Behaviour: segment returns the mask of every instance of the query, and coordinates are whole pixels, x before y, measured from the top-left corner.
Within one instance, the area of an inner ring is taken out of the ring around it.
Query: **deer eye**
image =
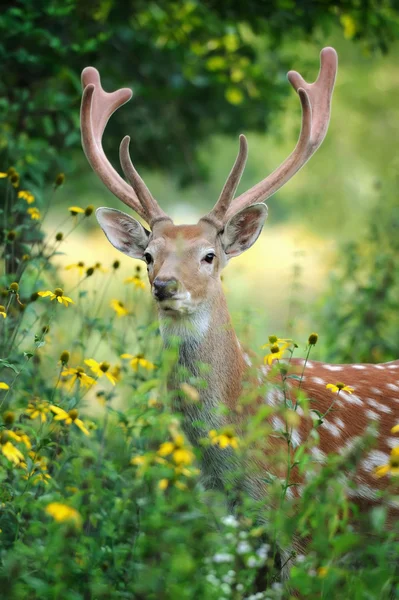
[[[206,254],[203,260],[208,263],[211,264],[213,261],[216,255],[212,252]]]
[[[147,264],[148,265],[152,263],[153,262],[153,258],[151,254],[149,252],[145,252],[144,254],[144,258]]]

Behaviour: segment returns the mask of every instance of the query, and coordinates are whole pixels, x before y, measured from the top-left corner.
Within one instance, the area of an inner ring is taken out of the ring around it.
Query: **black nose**
[[[163,300],[172,298],[176,294],[178,287],[178,283],[176,279],[172,279],[164,280],[156,278],[153,283],[154,295],[156,299],[161,301]]]

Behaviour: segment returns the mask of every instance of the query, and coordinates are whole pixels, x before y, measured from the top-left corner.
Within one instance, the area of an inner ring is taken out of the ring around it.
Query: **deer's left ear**
[[[221,237],[221,241],[224,251],[228,258],[237,256],[252,246],[259,236],[268,214],[268,210],[266,205],[262,203],[258,203],[242,210],[234,215],[227,223]]]

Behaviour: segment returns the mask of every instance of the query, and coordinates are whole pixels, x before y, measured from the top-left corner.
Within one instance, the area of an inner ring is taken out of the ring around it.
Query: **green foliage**
[[[70,270],[77,275],[77,285],[66,284],[55,262],[57,254],[68,247],[64,243],[77,227],[86,228],[93,210],[71,207],[55,230],[67,232],[62,236],[44,236],[40,214],[45,213],[46,199],[38,195],[30,205],[14,186],[9,173],[1,182],[5,209],[0,216],[7,232],[17,230],[18,235],[11,240],[3,233],[4,270],[1,279],[1,325],[0,402],[0,584],[3,596],[9,600],[62,598],[68,600],[110,598],[243,600],[288,598],[294,589],[307,598],[355,598],[365,600],[398,597],[397,554],[397,528],[385,529],[389,505],[397,499],[394,480],[370,514],[358,515],[347,495],[356,466],[374,442],[375,432],[370,431],[342,456],[330,456],[323,468],[307,452],[317,444],[319,426],[326,414],[320,414],[308,438],[295,452],[293,465],[289,457],[285,477],[263,474],[268,490],[267,502],[254,500],[244,489],[234,495],[234,517],[229,511],[224,493],[204,489],[197,466],[202,450],[223,441],[226,460],[232,455],[244,458],[236,476],[245,477],[245,457],[253,442],[277,435],[284,440],[284,457],[292,442],[288,418],[298,421],[297,406],[306,412],[309,408],[303,393],[295,406],[285,392],[287,381],[282,370],[282,406],[265,407],[249,421],[239,444],[231,431],[210,432],[196,451],[190,447],[181,430],[180,418],[173,412],[166,382],[177,356],[176,347],[161,351],[155,315],[145,299],[144,283],[137,267],[126,284],[124,300],[109,297],[108,290],[119,279],[119,263],[88,266],[75,263]],[[290,473],[295,464],[306,479],[300,501],[292,498]],[[202,381],[189,379],[182,391],[188,401],[196,402],[196,388]],[[274,414],[284,421],[284,430],[273,432],[264,420]],[[306,554],[297,554],[293,548],[302,539],[308,539]],[[246,389],[244,403],[263,390]],[[54,296],[37,296],[38,291],[54,290]],[[280,575],[294,564],[286,582]],[[27,207],[38,210],[33,221]],[[227,485],[227,498],[232,505],[232,492]],[[352,526],[353,516],[358,516],[356,529]],[[319,343],[314,333],[309,343]],[[133,353],[130,357],[121,356],[127,350]]]
[[[383,362],[397,359],[399,355],[399,342],[397,333],[399,329],[399,266],[396,258],[399,251],[399,209],[388,204],[388,209],[381,210],[380,205],[371,212],[366,236],[358,241],[345,244],[339,254],[339,266],[330,277],[330,284],[322,302],[321,314],[323,319],[327,359],[333,362]],[[382,194],[377,203],[385,205],[386,199]]]
[[[321,28],[324,32],[338,25],[348,39],[357,39],[372,49],[386,50],[398,32],[398,12],[394,3],[360,2],[295,2],[284,0],[268,2],[231,3],[165,0],[155,3],[99,0],[92,2],[51,0],[43,6],[29,0],[18,0],[3,11],[0,17],[0,57],[2,68],[0,87],[0,155],[2,164],[13,164],[41,185],[45,174],[72,169],[72,151],[80,147],[78,108],[81,94],[79,76],[84,65],[93,64],[102,72],[106,89],[129,85],[134,89],[134,100],[114,118],[114,125],[106,143],[114,159],[121,139],[128,131],[134,136],[133,157],[139,166],[172,170],[183,184],[202,177],[208,166],[198,153],[198,145],[215,133],[236,134],[242,131],[265,131],[288,90],[284,75],[292,63],[277,50],[287,38],[307,39]]]

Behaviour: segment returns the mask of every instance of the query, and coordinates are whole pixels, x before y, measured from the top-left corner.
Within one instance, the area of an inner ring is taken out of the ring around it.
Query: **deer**
[[[264,202],[294,176],[320,147],[326,135],[330,119],[332,97],[337,71],[337,53],[332,47],[321,50],[319,75],[314,83],[308,83],[297,71],[289,71],[287,78],[299,96],[302,112],[301,129],[296,147],[284,162],[264,179],[237,197],[236,190],[245,166],[248,150],[246,136],[240,135],[237,158],[214,207],[195,224],[175,225],[152,195],[132,163],[129,152],[130,138],[125,136],[120,145],[120,162],[126,181],[109,162],[102,147],[103,132],[111,115],[131,98],[132,93],[127,87],[108,94],[102,89],[99,72],[93,67],[84,68],[82,75],[81,129],[83,149],[92,168],[108,189],[138,215],[149,227],[124,212],[109,208],[98,208],[96,214],[100,226],[111,244],[126,255],[146,262],[152,296],[157,306],[162,340],[166,348],[177,336],[180,341],[177,365],[170,378],[169,386],[172,391],[179,389],[183,372],[204,377],[207,385],[199,390],[199,402],[185,403],[176,393],[175,408],[183,414],[183,429],[192,444],[197,447],[207,431],[232,423],[239,428],[254,411],[254,405],[239,406],[244,384],[250,377],[252,359],[243,349],[233,329],[221,281],[221,272],[229,261],[247,250],[256,242],[268,215],[268,209]],[[399,360],[381,364],[333,364],[292,358],[290,368],[305,372],[299,384],[294,378],[289,384],[294,390],[299,387],[322,413],[328,413],[318,431],[320,438],[318,446],[311,450],[314,459],[322,464],[329,453],[342,453],[372,426],[378,426],[377,446],[368,450],[357,466],[355,488],[348,491],[356,503],[366,509],[378,502],[378,492],[389,486],[389,477],[375,478],[375,469],[392,461],[391,450],[399,445],[399,438],[390,432],[398,421],[399,403]],[[226,460],[225,450],[212,446],[204,449],[201,467],[206,487],[223,489],[233,462]],[[269,468],[269,458],[277,448],[269,445],[262,449],[264,456],[246,464],[246,472]],[[303,418],[291,436],[293,449],[306,439],[310,428],[309,419]],[[281,389],[272,386],[254,404],[275,406],[281,399]],[[353,387],[353,394],[341,389],[331,412],[332,396],[326,385],[337,379]],[[248,491],[258,497],[267,494],[267,489],[253,479]],[[273,366],[259,366],[259,382],[273,377]],[[199,365],[206,363],[210,368],[203,375]],[[300,494],[301,486],[293,487],[292,494]]]

